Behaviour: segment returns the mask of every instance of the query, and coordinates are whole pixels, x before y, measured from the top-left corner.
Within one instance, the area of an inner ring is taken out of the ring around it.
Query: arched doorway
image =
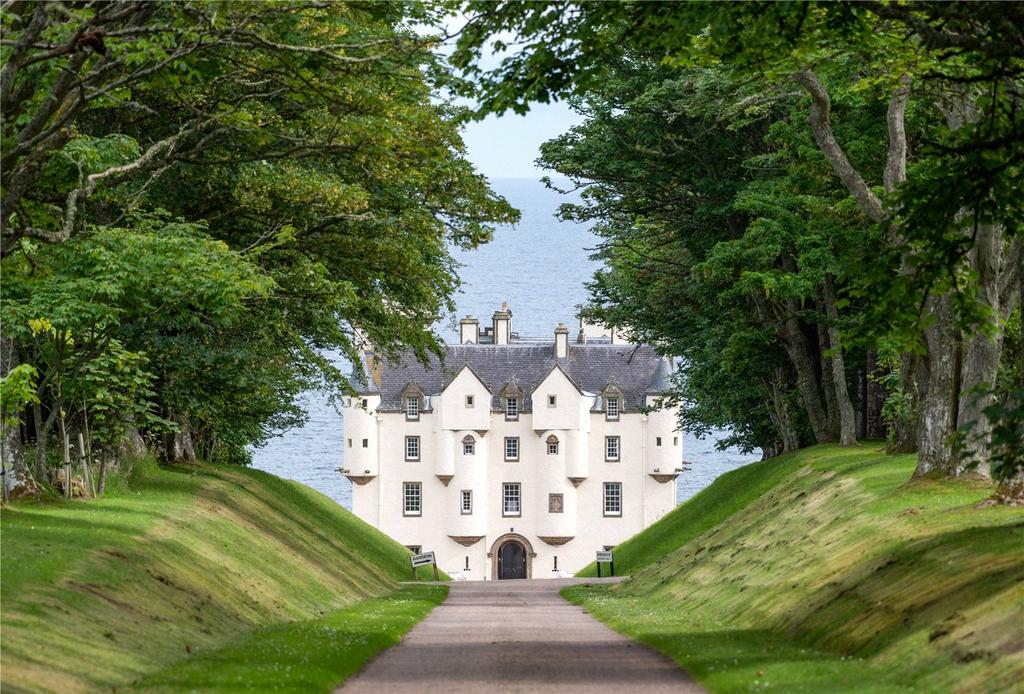
[[[524,537],[515,533],[508,533],[497,538],[491,546],[488,556],[492,561],[491,580],[516,579],[527,579],[532,578],[532,560],[536,555],[530,542]]]
[[[499,547],[497,555],[498,567],[498,576],[499,580],[510,579],[527,579],[527,553],[525,547],[516,540],[508,540]]]

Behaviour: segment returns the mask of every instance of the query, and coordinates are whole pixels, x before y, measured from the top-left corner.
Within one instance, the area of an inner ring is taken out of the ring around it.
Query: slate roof
[[[530,394],[555,366],[554,341],[545,343],[513,343],[506,345],[479,344],[447,345],[444,369],[434,356],[426,366],[410,356],[399,364],[387,363],[383,366],[379,391],[382,397],[380,410],[401,411],[401,392],[413,378],[428,396],[440,393],[467,363],[492,393],[492,409],[497,409],[497,393],[513,378],[526,393],[523,410],[531,409]],[[556,361],[580,389],[599,395],[612,380],[623,390],[624,409],[635,410],[643,406],[645,394],[664,392],[673,368],[670,359],[660,356],[648,345],[590,344],[569,343],[567,357]],[[379,392],[374,385],[365,392]]]

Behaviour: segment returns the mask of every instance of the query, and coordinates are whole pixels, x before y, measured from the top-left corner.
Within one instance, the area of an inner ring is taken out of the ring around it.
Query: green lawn
[[[297,632],[359,604],[373,612],[374,600],[391,597],[410,576],[406,549],[313,490],[251,469],[206,465],[160,469],[151,463],[137,465],[131,478],[106,498],[88,501],[47,500],[39,503],[17,503],[1,510],[3,562],[0,568],[0,616],[3,626],[2,670],[4,691],[90,691],[125,685],[198,654],[212,653],[262,630],[288,624]],[[384,647],[404,620],[400,601],[375,644]],[[348,663],[366,660],[357,652]],[[338,682],[351,669],[339,669]]]
[[[908,481],[915,463],[911,456],[890,457],[871,445],[848,449],[822,445],[788,457],[752,465],[727,475],[648,530],[616,548],[617,558],[634,577],[619,586],[569,588],[565,595],[617,629],[670,655],[712,691],[834,692],[839,691],[990,692],[1017,691],[1024,678],[1024,510],[975,507],[992,492],[989,484],[976,481]]]
[[[329,692],[341,681],[357,671],[371,658],[382,650],[398,643],[406,632],[445,598],[448,589],[443,586],[408,586],[387,597],[366,600],[316,619],[290,623],[253,632],[222,648],[203,653],[142,678],[131,689],[148,692],[214,691],[219,692]]]

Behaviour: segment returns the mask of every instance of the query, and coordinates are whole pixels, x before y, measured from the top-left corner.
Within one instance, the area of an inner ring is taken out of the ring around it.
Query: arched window
[[[463,455],[475,455],[475,441],[474,437],[470,435],[466,435],[462,440],[463,448]]]
[[[559,442],[558,438],[554,435],[550,435],[546,440],[547,447],[547,451],[549,455],[557,455],[559,452]]]

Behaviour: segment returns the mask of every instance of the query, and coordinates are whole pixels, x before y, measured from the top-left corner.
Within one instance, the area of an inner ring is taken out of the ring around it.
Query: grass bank
[[[3,647],[0,659],[4,691],[97,691],[149,682],[151,688],[191,690],[239,668],[230,666],[237,648],[250,648],[264,686],[327,691],[375,653],[393,642],[444,595],[445,588],[423,588],[411,593],[399,590],[398,582],[410,578],[407,550],[309,488],[250,469],[204,465],[165,469],[139,464],[130,480],[106,498],[89,501],[52,500],[16,504],[2,510],[2,600]],[[299,661],[303,644],[311,645],[307,660]],[[302,671],[310,663],[317,674]]]
[[[753,464],[729,474],[647,530],[616,548],[616,567],[633,578],[619,586],[571,588],[565,594],[611,626],[669,655],[712,691],[842,692],[1015,692],[1024,678],[1024,511],[1001,507],[975,508],[993,489],[980,481],[908,481],[914,466],[913,456],[888,457],[875,447],[844,448],[820,446],[775,460]]]

